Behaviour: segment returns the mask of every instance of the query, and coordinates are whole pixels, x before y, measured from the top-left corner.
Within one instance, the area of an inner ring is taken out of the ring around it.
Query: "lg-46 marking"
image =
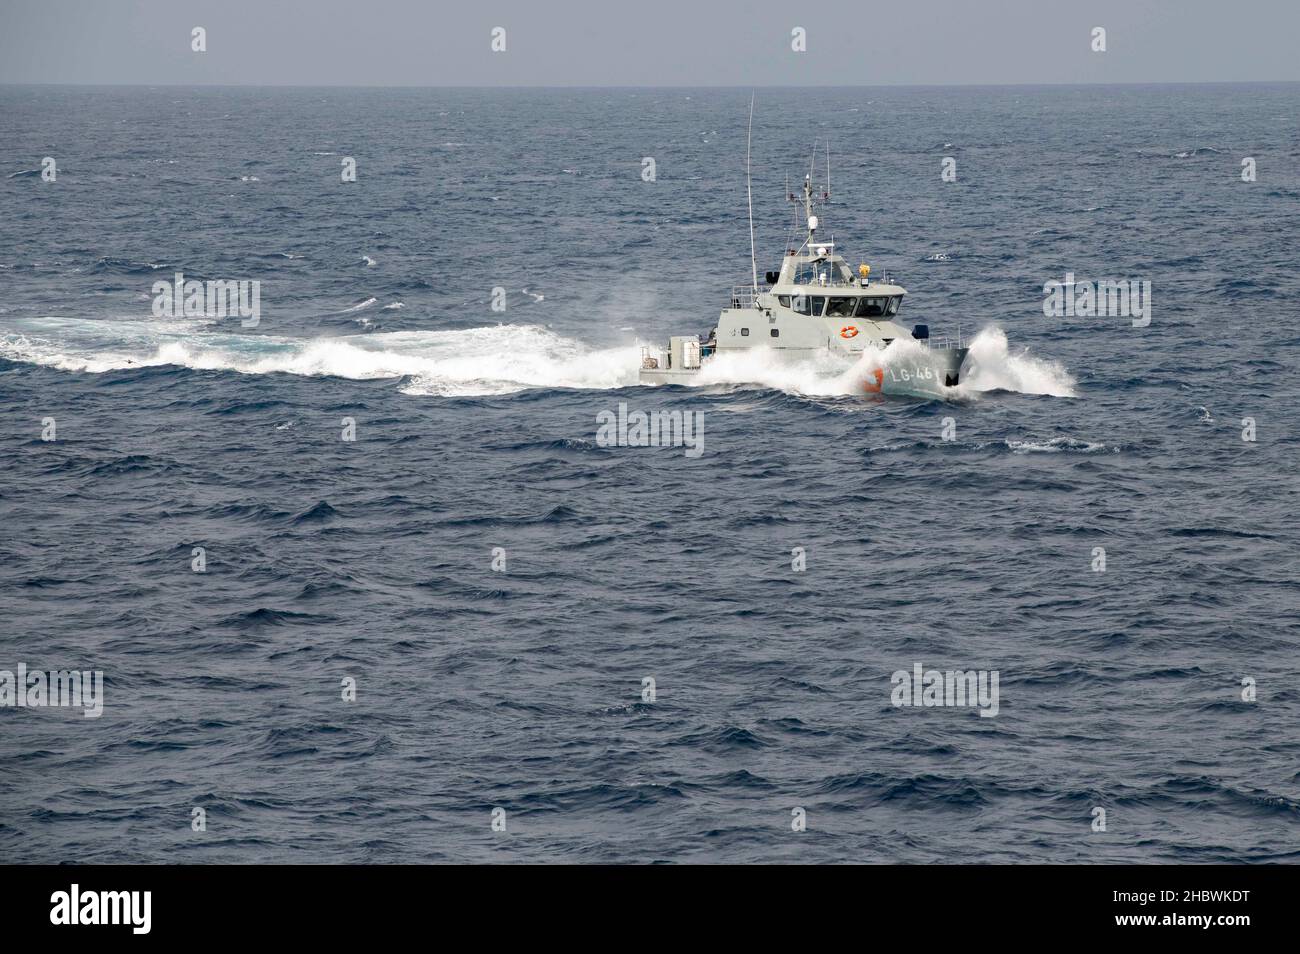
[[[913,366],[910,374],[907,368],[896,369],[892,368],[886,369],[890,375],[892,382],[908,382],[912,380],[936,380],[934,369],[930,367]]]

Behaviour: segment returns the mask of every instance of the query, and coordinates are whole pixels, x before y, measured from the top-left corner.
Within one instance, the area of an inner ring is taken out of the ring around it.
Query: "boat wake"
[[[456,397],[501,395],[529,389],[606,390],[637,386],[640,344],[597,349],[535,325],[503,325],[457,330],[392,332],[308,338],[226,332],[210,320],[93,320],[49,317],[8,322],[0,336],[0,358],[75,372],[100,373],[123,369],[166,365],[245,374],[284,374],[362,379],[401,378],[400,390],[407,394]],[[899,340],[882,350],[867,350],[856,361],[828,354],[815,361],[788,362],[769,348],[719,354],[708,362],[691,386],[710,388],[760,388],[813,397],[861,395],[877,370],[906,366],[922,349],[916,342]],[[964,400],[994,390],[1073,397],[1075,381],[1061,365],[1009,350],[1002,330],[988,327],[972,340],[969,362],[961,384],[935,396]]]
[[[636,385],[639,349],[636,345],[596,350],[537,326],[506,325],[454,330],[393,332],[310,338],[224,332],[207,320],[91,320],[50,317],[9,323],[0,338],[0,357],[69,371],[99,373],[123,369],[166,365],[249,374],[286,374],[360,379],[401,378],[400,391],[414,395],[477,396],[505,394],[533,388],[610,389]]]

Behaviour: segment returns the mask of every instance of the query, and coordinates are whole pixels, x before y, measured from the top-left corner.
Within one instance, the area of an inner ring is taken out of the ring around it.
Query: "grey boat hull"
[[[964,347],[933,347],[891,362],[889,366],[878,369],[869,374],[863,386],[863,393],[931,399],[944,399],[949,396],[947,389],[960,383],[963,368],[969,349]],[[699,381],[702,368],[641,368],[638,381],[643,385],[694,385]],[[703,367],[707,367],[710,357],[702,362]],[[789,360],[798,360],[792,355],[788,355]]]
[[[946,388],[960,384],[962,369],[970,349],[962,347],[928,348],[922,356],[904,358],[874,372],[875,383],[869,378],[865,390],[869,393],[880,393],[888,395],[930,398],[942,398],[947,395]]]

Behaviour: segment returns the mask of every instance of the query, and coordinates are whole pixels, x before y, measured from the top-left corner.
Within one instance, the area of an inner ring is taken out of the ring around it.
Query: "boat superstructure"
[[[859,358],[866,349],[883,349],[902,338],[918,345],[870,372],[863,387],[867,392],[933,396],[958,383],[968,350],[959,341],[931,340],[927,324],[903,326],[898,316],[908,291],[888,278],[873,281],[867,263],[854,270],[836,250],[833,236],[826,236],[814,206],[819,200],[810,171],[802,183],[802,196],[788,196],[799,206],[804,220],[801,244],[787,250],[779,269],[766,272],[761,285],[753,262],[750,283],[732,287],[729,305],[722,310],[716,326],[702,339],[697,335],[673,336],[664,352],[643,347],[640,381],[644,384],[690,383],[708,362],[728,353],[765,347],[783,359],[811,359],[828,352]],[[826,187],[819,196],[822,203],[829,201],[829,162]]]

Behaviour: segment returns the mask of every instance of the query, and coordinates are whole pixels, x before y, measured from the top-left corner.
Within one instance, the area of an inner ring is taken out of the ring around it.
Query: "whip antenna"
[[[747,193],[749,220],[749,227],[751,243],[751,256],[752,284],[755,300],[758,294],[757,281],[756,258],[752,204],[751,161],[752,133],[752,124],[754,105],[754,93],[751,91],[751,99],[747,139],[746,169],[747,177]]]

